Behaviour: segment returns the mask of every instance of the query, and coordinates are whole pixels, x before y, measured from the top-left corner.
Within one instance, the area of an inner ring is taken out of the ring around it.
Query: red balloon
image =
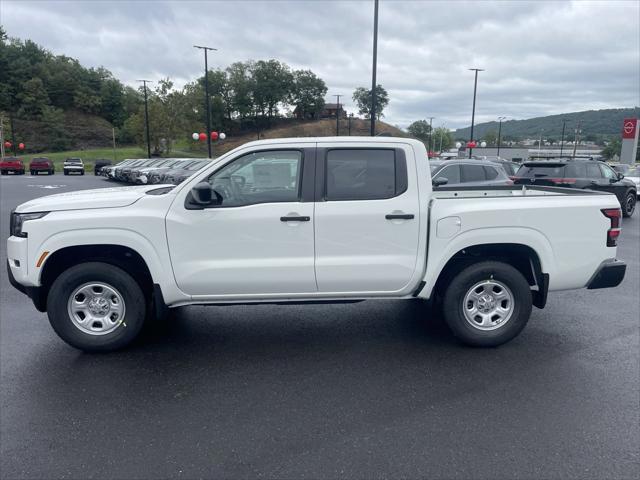
[[[476,147],[476,143],[475,141],[471,141],[467,143],[467,147],[471,148],[475,148]]]
[[[4,143],[5,148],[11,148],[12,144],[10,143],[12,142],[6,141]]]
[[[22,150],[25,148],[25,144],[23,143],[19,143],[18,147],[21,151]]]
[[[207,137],[205,133],[200,133],[199,136],[199,140],[201,141],[205,141]]]
[[[211,135],[211,139],[215,141],[216,140],[217,140],[219,136],[218,132],[214,131],[212,131],[210,135]]]

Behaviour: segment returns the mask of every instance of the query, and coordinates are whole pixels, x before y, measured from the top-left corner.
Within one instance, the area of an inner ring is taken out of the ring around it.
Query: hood
[[[135,186],[108,188],[77,191],[57,194],[41,197],[27,202],[20,205],[16,208],[16,212],[20,213],[50,211],[79,210],[84,209],[107,208],[124,207],[132,204],[144,196],[147,191],[157,189],[159,185],[148,186]]]

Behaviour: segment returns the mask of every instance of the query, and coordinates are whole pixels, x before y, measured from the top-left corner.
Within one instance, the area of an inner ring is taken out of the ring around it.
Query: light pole
[[[440,139],[439,146],[438,152],[442,153],[442,146],[443,134],[443,130],[445,127],[444,123],[441,127],[439,138]]]
[[[473,99],[472,114],[472,118],[470,136],[470,142],[473,142],[474,125],[476,100],[477,87],[478,71],[484,71],[484,69],[471,68],[467,70],[475,71],[474,90]],[[468,157],[471,158],[473,148],[471,146],[469,149],[469,153]]]
[[[573,153],[572,157],[575,158],[576,155],[577,145],[578,144],[581,131],[580,126],[580,121],[578,121],[575,129],[575,133],[574,144]]]
[[[567,123],[566,119],[563,119],[563,124],[561,137],[560,148],[560,156],[562,156],[563,152],[563,146],[565,134],[565,130],[566,124]]]
[[[378,25],[378,0],[374,0],[374,20],[373,53],[372,78],[371,108],[370,111],[370,135],[375,137],[375,127],[376,105],[376,80],[377,58],[377,47]]]
[[[146,132],[147,142],[148,158],[151,158],[150,139],[149,121],[148,110],[147,82],[151,83],[150,80],[141,79],[136,81],[143,83],[144,93],[145,115]]]
[[[430,126],[429,133],[428,152],[432,151],[432,138],[433,134],[432,125],[432,120],[436,117],[429,117],[430,122],[429,123],[429,128]]]
[[[206,111],[207,133],[208,158],[212,158],[211,130],[210,111],[209,85],[208,80],[208,56],[207,54],[209,50],[216,51],[218,49],[210,47],[194,45],[194,48],[202,49],[204,51],[205,67],[205,101]]]
[[[348,124],[348,133],[350,137],[351,135],[351,124],[354,114],[352,113],[350,113],[348,119],[349,117]]]
[[[336,112],[336,136],[339,136],[339,119],[340,111],[339,113],[340,107],[340,97],[344,95],[340,94],[337,94],[332,96],[337,97]]]
[[[501,143],[501,125],[503,120],[507,118],[503,116],[500,117],[498,117],[499,123],[498,141],[497,146],[497,155],[499,158]]]
[[[542,128],[540,132],[539,143],[539,150],[538,154],[541,154],[542,150],[541,151],[542,134],[544,130]]]

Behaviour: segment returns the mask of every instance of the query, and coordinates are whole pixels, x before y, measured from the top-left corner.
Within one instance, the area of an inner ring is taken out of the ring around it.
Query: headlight
[[[22,232],[22,228],[25,221],[33,220],[42,218],[50,212],[21,213],[12,212],[10,220],[10,234],[13,236],[25,238],[27,237],[27,232]]]

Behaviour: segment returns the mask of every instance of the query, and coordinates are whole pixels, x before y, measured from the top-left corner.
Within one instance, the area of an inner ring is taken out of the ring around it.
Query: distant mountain
[[[567,120],[565,136],[573,135],[574,129],[579,120],[582,132],[581,136],[584,140],[590,138],[594,140],[621,134],[623,118],[640,117],[640,107],[629,108],[593,110],[540,117],[523,120],[507,120],[502,123],[502,138],[518,140],[529,138],[538,138],[542,132],[543,138],[560,138],[562,132],[563,120]],[[489,132],[498,132],[498,121],[476,124],[474,128],[474,138],[481,139]],[[455,130],[454,138],[468,139],[470,134],[470,127]]]

